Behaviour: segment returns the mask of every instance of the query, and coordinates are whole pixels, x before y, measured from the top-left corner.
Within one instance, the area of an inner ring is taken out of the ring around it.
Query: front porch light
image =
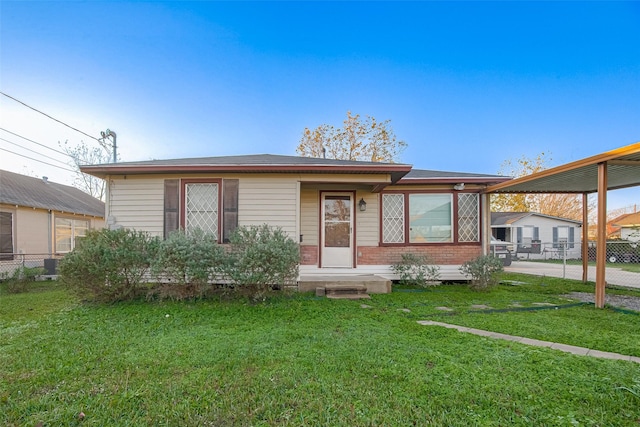
[[[358,204],[359,208],[360,211],[362,212],[366,211],[366,205],[367,205],[364,199],[362,197]]]

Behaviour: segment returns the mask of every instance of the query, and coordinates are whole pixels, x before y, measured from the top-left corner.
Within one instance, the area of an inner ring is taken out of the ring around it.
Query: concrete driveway
[[[542,276],[559,277],[563,277],[569,279],[582,280],[582,265],[567,265],[551,263],[523,261],[513,261],[510,267],[505,267],[505,272],[512,272]],[[627,272],[618,267],[606,267],[605,278],[607,284],[640,289],[640,273]],[[588,266],[588,280],[594,282],[596,275],[595,266]]]

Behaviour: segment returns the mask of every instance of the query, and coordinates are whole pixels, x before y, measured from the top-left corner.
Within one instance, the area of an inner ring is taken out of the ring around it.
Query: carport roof
[[[580,160],[487,187],[484,192],[489,193],[593,193],[598,191],[598,165],[607,162],[607,189],[612,190],[636,186],[640,185],[640,141],[633,144]]]

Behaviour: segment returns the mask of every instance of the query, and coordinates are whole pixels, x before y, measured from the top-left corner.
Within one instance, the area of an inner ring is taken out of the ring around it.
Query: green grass
[[[576,356],[556,351],[471,335],[439,327],[417,325],[416,320],[431,319],[640,356],[640,316],[587,306],[554,310],[493,313],[476,313],[470,304],[486,304],[498,310],[516,302],[530,308],[537,302],[568,303],[559,296],[572,290],[592,292],[594,286],[558,279],[511,275],[507,278],[528,283],[515,286],[500,286],[489,292],[475,293],[460,285],[446,285],[424,290],[399,288],[393,294],[375,295],[368,301],[356,301],[320,299],[308,294],[275,297],[263,303],[204,301],[192,303],[154,303],[136,302],[111,305],[81,305],[53,283],[27,294],[0,295],[0,425],[107,425],[111,426],[164,425],[350,426],[405,425],[467,426],[542,425],[548,426],[599,425],[637,426],[640,419],[640,364]],[[453,308],[453,315],[436,310],[439,305]],[[77,415],[81,412],[87,415],[81,422]]]

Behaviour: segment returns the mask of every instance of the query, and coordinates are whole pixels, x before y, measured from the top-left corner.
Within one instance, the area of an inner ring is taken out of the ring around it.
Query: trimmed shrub
[[[205,233],[199,229],[185,233],[182,229],[171,233],[166,240],[160,242],[158,248],[156,256],[152,263],[152,271],[158,281],[159,285],[150,291],[149,296],[157,296],[161,299],[169,298],[174,299],[190,299],[203,297],[209,287],[210,281],[215,279],[217,274],[221,271],[224,260],[224,252],[214,235]]]
[[[482,255],[470,261],[465,262],[460,268],[460,271],[466,276],[471,278],[470,288],[476,290],[486,290],[495,285],[499,282],[500,274],[504,269],[502,260],[492,255]]]
[[[425,287],[439,284],[440,276],[440,268],[432,264],[426,256],[422,256],[411,253],[403,253],[400,262],[392,265],[392,271],[399,276],[399,283],[403,285],[420,286]]]
[[[80,297],[89,300],[105,302],[112,302],[132,299],[139,296],[143,279],[150,266],[158,245],[158,238],[153,238],[143,232],[124,229],[113,230],[104,229],[89,231],[85,237],[79,241],[75,249],[64,257],[60,262],[59,269],[59,279]]]
[[[298,244],[292,239],[280,228],[273,228],[264,223],[260,226],[250,226],[238,227],[230,237],[230,245],[223,273],[225,277],[236,292],[246,292],[253,299],[262,299],[270,291],[274,289],[282,289],[285,285],[296,283],[300,257]]]

